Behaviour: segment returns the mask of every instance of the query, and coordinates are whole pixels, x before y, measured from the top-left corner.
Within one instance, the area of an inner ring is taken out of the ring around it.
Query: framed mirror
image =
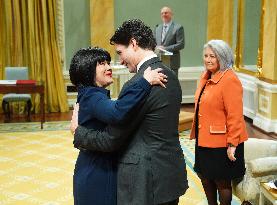
[[[235,68],[237,71],[245,73],[258,77],[262,74],[262,60],[263,34],[264,4],[264,0],[236,0],[237,6],[235,7],[237,11],[236,42],[235,57]]]

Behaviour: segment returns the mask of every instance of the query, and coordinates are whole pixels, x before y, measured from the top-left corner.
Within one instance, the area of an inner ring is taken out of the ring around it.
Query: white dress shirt
[[[152,55],[147,56],[141,60],[137,66],[137,72],[138,72],[142,64],[148,60],[152,59],[153,58],[158,56],[156,54],[152,54]]]

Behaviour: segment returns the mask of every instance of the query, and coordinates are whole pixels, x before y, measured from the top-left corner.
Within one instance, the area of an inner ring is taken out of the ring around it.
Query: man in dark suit
[[[154,32],[156,40],[158,50],[160,48],[171,52],[174,54],[171,56],[169,56],[170,60],[169,66],[176,74],[178,77],[178,70],[180,67],[180,50],[184,49],[185,43],[185,39],[183,26],[172,21],[172,17],[173,15],[172,10],[168,7],[163,7],[161,10],[161,18],[163,22],[162,24],[157,25]]]
[[[178,124],[181,101],[181,90],[179,82],[175,74],[161,63],[154,51],[156,45],[154,37],[150,27],[146,26],[141,20],[135,19],[124,22],[116,31],[110,40],[110,44],[114,45],[122,65],[128,66],[129,71],[136,74],[123,86],[122,91],[136,80],[149,66],[153,69],[160,67],[168,77],[168,82],[165,89],[160,86],[153,86],[151,91],[144,104],[136,108],[137,112],[135,116],[129,116],[128,123],[114,126],[110,125],[102,132],[87,129],[81,126],[71,129],[75,132],[74,137],[74,146],[83,149],[105,152],[111,152],[115,151],[119,155],[117,182],[117,205],[177,205],[180,196],[184,194],[188,187],[186,168],[184,158],[178,137]]]

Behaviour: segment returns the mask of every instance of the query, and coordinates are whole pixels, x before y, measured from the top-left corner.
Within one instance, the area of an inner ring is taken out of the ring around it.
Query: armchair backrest
[[[8,80],[25,80],[29,79],[28,71],[28,67],[5,67],[5,79]]]
[[[250,161],[251,160],[264,157],[272,157],[277,156],[277,141],[273,140],[251,138],[249,138],[244,144],[244,154],[246,163]]]

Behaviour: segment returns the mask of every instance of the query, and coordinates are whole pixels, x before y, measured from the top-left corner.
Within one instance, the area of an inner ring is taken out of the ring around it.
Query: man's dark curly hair
[[[86,48],[83,48],[77,51],[73,57],[71,61],[69,72],[71,82],[74,85],[78,88],[83,87],[93,86],[96,87],[95,79],[96,75],[96,71],[97,63],[101,63],[105,61],[109,62],[110,64],[111,58],[111,57],[109,53],[105,50],[101,48],[95,47],[90,47]]]
[[[136,40],[138,44],[138,46],[144,49],[154,50],[156,46],[156,42],[152,32],[151,28],[143,23],[144,22],[139,19],[131,19],[133,20],[128,20],[124,22],[123,23],[120,27],[119,26],[112,37],[111,36],[110,43],[111,45],[118,44],[128,46],[132,38]]]

